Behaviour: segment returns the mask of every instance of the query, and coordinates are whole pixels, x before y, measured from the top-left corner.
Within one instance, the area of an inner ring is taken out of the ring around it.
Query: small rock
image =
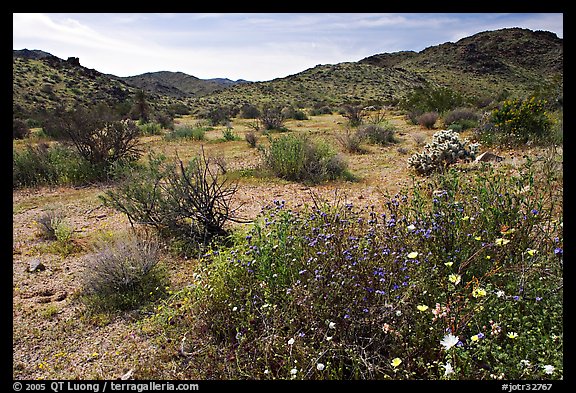
[[[38,259],[34,259],[30,261],[29,265],[28,272],[43,271],[46,269],[45,265]]]
[[[487,151],[476,157],[476,162],[487,162],[494,161],[499,162],[503,160],[503,158],[495,154],[488,151]]]

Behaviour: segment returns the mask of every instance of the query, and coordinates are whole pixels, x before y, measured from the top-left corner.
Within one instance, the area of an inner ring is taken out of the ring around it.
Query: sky
[[[319,65],[358,61],[371,55],[409,50],[418,52],[428,47],[458,40],[483,31],[514,27],[551,31],[563,39],[563,13],[76,13],[13,13],[13,49],[40,49],[61,58],[79,57],[81,65],[105,73],[123,77],[158,71],[182,72],[203,79],[217,78],[242,79],[250,81],[265,81],[288,76]]]

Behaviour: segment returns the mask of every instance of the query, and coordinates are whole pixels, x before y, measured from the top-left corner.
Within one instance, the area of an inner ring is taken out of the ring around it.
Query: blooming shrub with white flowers
[[[452,130],[442,130],[434,133],[432,142],[425,145],[423,153],[417,153],[410,157],[408,161],[408,165],[416,170],[416,172],[422,175],[427,175],[434,172],[440,171],[459,161],[467,161],[474,160],[479,150],[479,143],[474,143],[470,144],[468,139],[461,141],[459,138],[458,133]]]
[[[319,201],[304,209],[293,210],[282,201],[272,203],[253,226],[236,235],[231,246],[206,253],[193,279],[194,301],[184,302],[191,296],[189,290],[165,303],[161,311],[178,329],[162,329],[167,344],[180,341],[182,331],[195,338],[195,350],[203,355],[186,358],[186,369],[195,370],[194,378],[250,379],[562,379],[563,375],[563,257],[562,188],[555,178],[538,175],[540,167],[530,161],[514,175],[487,165],[470,174],[452,170],[421,180],[408,192],[392,196],[382,206],[356,206],[343,200],[330,203]]]

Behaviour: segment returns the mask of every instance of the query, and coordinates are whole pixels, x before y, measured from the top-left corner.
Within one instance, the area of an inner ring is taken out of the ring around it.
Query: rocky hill
[[[550,32],[511,28],[479,33],[457,41],[429,47],[419,52],[409,51],[377,54],[354,62],[320,65],[286,77],[264,82],[231,81],[226,79],[203,80],[181,72],[154,72],[126,78],[111,76],[81,66],[78,58],[63,60],[42,51],[32,50],[13,51],[13,105],[15,114],[26,116],[35,111],[62,103],[94,104],[102,101],[114,104],[126,103],[138,89],[148,90],[152,101],[158,105],[184,105],[195,110],[216,105],[237,107],[245,103],[256,105],[267,103],[308,107],[325,105],[334,106],[349,102],[359,102],[367,104],[395,104],[418,88],[443,87],[457,92],[470,99],[481,98],[497,99],[506,96],[525,96],[536,91],[553,91],[561,100],[563,89],[563,40]]]

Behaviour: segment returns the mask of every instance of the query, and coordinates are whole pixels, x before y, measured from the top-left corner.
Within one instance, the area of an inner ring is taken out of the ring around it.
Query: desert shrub
[[[370,143],[375,144],[383,145],[392,144],[397,142],[396,137],[395,139],[396,128],[391,122],[383,121],[378,124],[372,124],[366,125],[360,128],[359,133],[361,137]]]
[[[174,116],[168,112],[166,111],[157,111],[153,114],[152,118],[152,122],[155,123],[159,124],[161,128],[170,130],[174,129]]]
[[[258,139],[257,135],[253,132],[250,131],[250,132],[245,133],[245,139],[248,144],[251,148],[255,148],[257,145]]]
[[[31,187],[43,185],[83,185],[113,177],[112,171],[106,172],[100,167],[96,167],[82,157],[75,149],[59,144],[48,145],[43,143],[38,145],[27,145],[22,149],[13,149],[13,187]]]
[[[528,165],[513,175],[488,166],[472,176],[454,170],[414,183],[411,190],[388,198],[381,206],[359,207],[341,201],[318,203],[293,211],[281,201],[274,201],[246,233],[237,236],[235,246],[208,253],[193,276],[197,292],[182,291],[159,317],[171,316],[194,343],[194,350],[212,354],[208,357],[189,357],[192,368],[217,378],[234,379],[246,376],[257,379],[407,379],[412,380],[563,379],[563,244],[562,213],[547,195],[549,189],[562,190],[561,185],[545,182],[537,187],[530,186],[539,181],[534,168]],[[195,296],[181,308],[182,299]]]
[[[433,129],[435,124],[439,117],[439,114],[436,112],[425,112],[418,117],[418,123],[419,125],[428,129]]]
[[[281,113],[285,119],[304,120],[308,120],[308,117],[304,111],[295,108],[291,106],[282,109]]]
[[[365,140],[365,135],[359,130],[353,131],[347,127],[343,133],[336,134],[336,140],[342,147],[346,152],[354,154],[362,154],[367,151],[362,147],[362,144]]]
[[[166,288],[169,283],[167,276],[160,264],[160,249],[158,241],[147,239],[142,239],[133,235],[126,238],[114,240],[97,246],[95,252],[86,258],[86,264],[82,279],[82,298],[87,305],[96,311],[110,311],[135,309],[146,303],[162,297],[166,292]]]
[[[341,107],[340,113],[341,113],[343,117],[347,118],[349,123],[350,127],[356,127],[362,124],[364,119],[365,115],[363,111],[363,106],[359,104],[346,104]]]
[[[264,161],[269,169],[278,177],[288,180],[316,183],[326,180],[333,180],[339,177],[346,177],[350,175],[347,172],[347,163],[329,145],[321,141],[319,142],[310,140],[307,136],[290,134],[277,138],[270,138],[270,146],[263,151],[264,157]]]
[[[286,131],[284,126],[285,118],[282,112],[282,108],[278,106],[264,105],[260,115],[259,120],[264,128],[264,130],[273,130]]]
[[[222,130],[222,137],[224,141],[235,141],[240,140],[240,137],[234,132],[232,127],[230,126],[232,125],[227,125],[227,127],[226,128]]]
[[[184,139],[199,140],[197,141],[205,140],[205,133],[212,128],[210,127],[198,127],[180,126],[182,127],[177,127],[173,130],[165,134],[164,138],[167,140],[172,141],[170,140]]]
[[[140,130],[143,135],[160,135],[162,132],[162,126],[158,123],[155,122],[141,123],[139,121],[138,126]]]
[[[245,119],[256,119],[260,117],[261,113],[259,109],[254,105],[249,104],[245,104],[240,107],[239,117]]]
[[[202,149],[202,153],[185,164],[180,159],[170,162],[164,156],[150,155],[147,163],[140,168],[131,170],[116,190],[109,190],[101,198],[105,204],[125,214],[133,227],[140,225],[152,227],[165,239],[171,240],[175,247],[185,254],[199,251],[213,241],[224,239],[229,233],[227,224],[231,222],[241,222],[236,213],[237,209],[232,206],[231,200],[237,190],[237,184],[231,184],[221,176],[218,165],[214,165],[213,159],[206,157]]]
[[[230,120],[232,116],[231,109],[228,107],[217,105],[209,108],[198,114],[199,118],[205,119],[209,121],[211,126],[226,125]]]
[[[424,146],[425,151],[422,153],[417,153],[410,157],[408,161],[408,165],[416,170],[417,174],[426,175],[438,171],[443,171],[449,166],[459,161],[473,160],[478,152],[480,145],[476,143],[470,144],[468,140],[461,141],[456,132],[449,130],[443,130],[435,133],[431,142]]]
[[[533,97],[525,100],[519,99],[505,100],[499,108],[493,110],[484,120],[478,129],[479,136],[485,143],[491,140],[497,143],[523,144],[529,141],[536,142],[548,142],[550,137],[552,128],[552,122],[546,110],[546,102],[542,100],[538,100]]]
[[[433,87],[425,87],[423,88],[418,88],[411,92],[399,103],[400,107],[409,112],[412,112],[420,114],[427,112],[435,112],[442,113],[461,106],[465,101],[463,96],[459,93],[445,87],[441,87],[437,88]]]
[[[322,105],[320,106],[314,106],[309,112],[311,116],[315,116],[327,114],[332,114],[332,108],[326,105]]]
[[[190,109],[186,104],[182,103],[173,103],[168,106],[168,110],[170,114],[175,115],[180,115],[178,116],[186,115],[190,114]]]
[[[13,139],[23,139],[29,136],[30,134],[30,130],[26,123],[22,120],[14,118],[13,121]]]
[[[454,128],[455,125],[460,125],[460,129],[463,130],[471,128],[475,126],[479,120],[479,116],[476,111],[470,108],[458,108],[449,112],[443,117],[443,121],[446,128],[452,129],[456,131]]]
[[[63,213],[52,210],[48,210],[50,211],[45,212],[37,218],[36,217],[35,222],[39,232],[38,233],[39,237],[46,240],[57,240],[56,229],[63,220]]]
[[[141,132],[136,123],[130,120],[118,120],[117,115],[107,106],[97,106],[91,109],[81,107],[71,110],[57,109],[48,115],[43,128],[45,133],[57,139],[64,139],[73,145],[81,156],[93,165],[100,168],[104,172],[116,162],[131,162],[137,160],[141,154],[139,147],[139,138]]]

